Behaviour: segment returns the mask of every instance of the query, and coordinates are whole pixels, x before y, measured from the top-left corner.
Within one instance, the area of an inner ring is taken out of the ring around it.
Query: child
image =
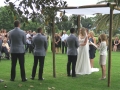
[[[102,78],[101,76],[100,80],[104,80],[106,77],[106,65],[107,51],[107,36],[105,34],[101,34],[100,36],[101,42],[99,46],[98,45],[98,49],[100,52],[100,58],[99,63],[101,67],[102,71]]]

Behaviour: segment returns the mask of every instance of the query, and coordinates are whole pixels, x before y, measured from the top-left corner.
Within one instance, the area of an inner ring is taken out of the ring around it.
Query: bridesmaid
[[[92,69],[94,65],[94,61],[96,50],[95,46],[92,45],[92,44],[89,44],[89,51],[90,61],[91,67]],[[96,38],[94,37],[94,33],[95,32],[91,31],[89,33],[89,42],[93,42],[92,43],[96,44]]]

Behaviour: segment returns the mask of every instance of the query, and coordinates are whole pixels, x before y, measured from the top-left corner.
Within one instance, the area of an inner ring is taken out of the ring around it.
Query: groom
[[[75,31],[75,29],[73,28],[71,28],[70,31],[71,34],[69,36],[66,41],[67,41],[67,53],[68,57],[67,68],[67,76],[71,76],[70,73],[70,67],[72,62],[72,77],[76,77],[75,70],[76,63],[77,59],[77,53],[78,55],[77,50],[77,49],[79,46],[78,38],[74,35]]]

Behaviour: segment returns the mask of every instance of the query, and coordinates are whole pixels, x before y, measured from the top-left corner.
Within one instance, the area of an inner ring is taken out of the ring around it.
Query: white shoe
[[[101,80],[105,80],[106,79],[106,75],[105,77],[98,79]]]
[[[4,80],[0,79],[0,82],[4,82]]]

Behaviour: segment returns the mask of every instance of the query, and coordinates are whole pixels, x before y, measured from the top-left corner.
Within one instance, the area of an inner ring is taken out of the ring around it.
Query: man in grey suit
[[[77,49],[79,46],[78,38],[74,35],[75,30],[76,29],[72,28],[70,29],[70,33],[71,33],[67,39],[67,53],[68,57],[67,68],[67,76],[71,76],[70,73],[70,67],[72,62],[72,77],[76,77],[75,70],[76,63],[77,59],[77,53],[78,55],[77,50]]]
[[[26,78],[25,74],[24,61],[24,55],[25,51],[24,47],[26,43],[26,39],[25,32],[24,31],[20,29],[20,22],[16,20],[14,23],[15,28],[9,32],[10,47],[11,59],[11,79],[9,80],[14,81],[16,74],[16,70],[15,72],[17,60],[18,58],[19,60],[20,69],[21,73],[21,78],[23,82],[26,81],[27,81]]]
[[[43,73],[44,61],[47,49],[47,37],[43,35],[42,34],[42,28],[38,28],[37,30],[38,34],[34,36],[32,40],[35,47],[34,50],[34,62],[32,71],[32,75],[31,79],[34,80],[36,72],[36,70],[38,62],[39,62],[39,69],[38,80],[44,80],[43,76],[42,78]]]

